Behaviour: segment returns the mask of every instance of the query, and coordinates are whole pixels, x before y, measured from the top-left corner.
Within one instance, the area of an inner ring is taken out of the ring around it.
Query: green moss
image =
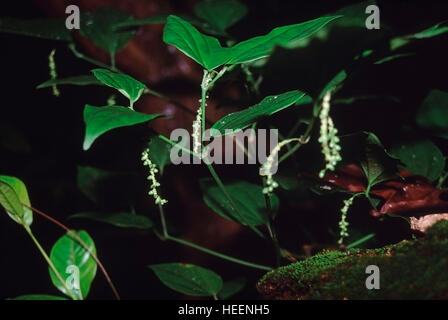
[[[441,221],[428,230],[425,238],[408,241],[404,241],[397,244],[378,249],[369,250],[327,251],[316,255],[306,260],[289,265],[267,273],[258,283],[258,289],[261,294],[269,298],[280,299],[429,299],[448,298],[448,221]],[[367,265],[377,265],[380,270],[380,290],[367,290],[364,282],[368,276],[365,272]]]

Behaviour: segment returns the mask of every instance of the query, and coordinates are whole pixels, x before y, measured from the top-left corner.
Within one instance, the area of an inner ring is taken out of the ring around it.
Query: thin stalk
[[[179,145],[175,142],[169,139],[163,135],[161,134],[159,134],[158,137],[162,140],[168,143],[174,147],[176,147],[194,156],[199,157],[200,157],[200,154],[196,153],[189,149]]]
[[[249,267],[262,270],[269,271],[273,269],[273,268],[266,266],[261,265],[246,261],[230,256],[217,252],[195,244],[190,242],[183,239],[178,238],[170,236],[168,236],[167,239],[190,247],[216,257],[235,263]]]
[[[28,226],[24,226],[25,229],[44,258],[49,266],[55,274],[58,279],[64,287],[65,288],[67,292],[73,300],[78,300],[78,299],[67,286],[66,282],[64,280],[59,272],[51,260],[34,235],[31,230]]]
[[[119,71],[119,70],[101,62],[91,58],[87,56],[76,50],[76,48],[74,44],[69,44],[68,46],[69,48],[75,56],[76,57],[78,58],[86,61],[97,66],[115,71]]]
[[[195,249],[216,257],[238,264],[257,269],[268,271],[272,270],[272,268],[267,266],[257,264],[243,260],[227,255],[212,250],[193,243],[186,240],[169,235],[164,214],[163,207],[159,205],[159,211],[161,220],[163,237],[166,240],[172,241]]]
[[[371,233],[351,243],[346,246],[346,249],[349,249],[358,246],[363,243],[375,237],[375,233]]]
[[[163,233],[163,238],[164,236],[167,240],[170,237],[168,233],[168,231],[166,223],[165,216],[163,208],[164,207],[160,204],[158,205],[159,209],[160,215],[162,227]]]

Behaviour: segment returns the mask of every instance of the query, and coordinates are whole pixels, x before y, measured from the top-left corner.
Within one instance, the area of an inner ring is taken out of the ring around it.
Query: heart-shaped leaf
[[[170,15],[167,20],[164,31],[163,39],[165,43],[175,46],[178,49],[201,65],[206,69],[213,69],[226,63],[231,57],[230,48],[223,48],[216,38],[202,34],[188,22],[181,18],[176,16]]]
[[[89,38],[98,46],[108,51],[112,55],[113,55],[124,47],[134,34],[134,31],[120,32],[114,31],[114,25],[126,21],[133,20],[132,16],[117,9],[108,7],[102,7],[94,12],[87,12],[81,16],[81,26],[80,33],[85,37]]]
[[[240,209],[239,211],[243,216],[241,217],[235,210],[225,195],[212,179],[203,179],[199,181],[202,190],[204,202],[214,211],[218,214],[227,219],[237,221],[244,225],[248,224],[253,226],[264,225],[268,222],[267,211],[265,203],[265,198],[262,191],[262,187],[258,185],[249,183],[245,181],[241,181],[225,184],[226,190],[234,201],[236,206]],[[271,204],[273,215],[278,210],[279,200],[274,194],[271,198]]]
[[[159,114],[152,114],[152,115],[136,112],[126,107],[118,106],[111,106],[97,107],[89,105],[86,105],[84,111],[84,120],[86,124],[86,133],[83,146],[83,150],[88,150],[95,140],[104,133],[116,128],[134,125],[154,119],[162,115]]]
[[[27,190],[25,185],[20,179],[13,177],[0,175],[0,205],[4,207],[10,217],[16,222],[25,226],[28,226],[32,224],[33,218],[32,210],[22,204],[30,206],[30,202]]]
[[[58,240],[54,245],[50,254],[50,258],[56,269],[62,277],[63,279],[70,280],[69,277],[74,277],[73,281],[66,281],[70,282],[71,286],[70,290],[72,295],[77,297],[80,299],[85,299],[89,292],[91,284],[95,277],[97,268],[97,263],[88,251],[96,255],[96,248],[93,240],[86,231],[80,231],[76,233],[82,241],[86,244],[89,249],[89,251],[84,248],[69,232]],[[62,284],[51,268],[49,268],[50,276],[53,284],[63,293],[70,296],[70,294],[66,288],[67,284]],[[79,272],[69,273],[67,267],[76,268]],[[79,281],[79,289],[75,287],[78,279]],[[75,278],[79,275],[79,279]]]
[[[51,79],[37,86],[36,88],[39,89],[50,87],[54,85],[74,85],[78,86],[97,85],[102,85],[102,83],[93,76],[89,75],[81,75],[83,76],[78,76],[56,79]]]
[[[227,28],[233,25],[244,17],[247,13],[247,7],[239,1],[235,0],[203,0],[194,7],[195,15],[204,20],[212,26],[220,34],[225,36]]]
[[[216,296],[222,288],[223,284],[221,277],[212,271],[201,267],[190,264],[176,263],[165,263],[167,264],[151,265],[150,267],[159,279],[163,283],[168,287],[183,294],[194,296]]]
[[[131,105],[139,99],[144,90],[146,86],[132,77],[128,75],[111,71],[106,69],[94,69],[92,71],[95,77],[104,84],[108,86],[116,89],[131,101]]]
[[[311,98],[304,93],[297,90],[288,92],[278,95],[265,97],[260,103],[241,111],[229,114],[216,122],[211,128],[221,131],[222,135],[226,129],[237,130],[244,129],[260,119],[260,118],[269,116],[288,107],[298,103],[303,104],[311,102]]]
[[[390,154],[398,158],[406,166],[403,168],[416,175],[421,175],[427,178],[431,181],[434,181],[439,178],[443,171],[445,166],[445,159],[439,148],[431,141],[427,139],[415,139],[408,141],[404,140],[397,144],[390,150]]]
[[[69,216],[69,218],[85,218],[93,220],[107,223],[118,227],[125,228],[150,229],[153,225],[151,220],[145,216],[122,212],[118,213],[92,212],[82,212],[84,213],[79,213]]]
[[[72,41],[72,37],[70,31],[66,28],[64,20],[58,19],[45,19],[27,20],[8,18],[0,18],[0,33],[7,33],[26,36],[34,37],[44,39],[63,41],[69,42]]]

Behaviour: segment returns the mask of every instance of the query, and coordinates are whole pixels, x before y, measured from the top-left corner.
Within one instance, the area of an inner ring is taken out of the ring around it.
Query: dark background
[[[147,265],[182,260],[212,268],[227,280],[243,275],[249,279],[248,286],[236,298],[257,298],[254,283],[263,273],[216,259],[200,257],[174,243],[162,243],[149,232],[122,229],[85,220],[66,220],[68,215],[82,211],[95,210],[96,206],[76,188],[77,166],[82,165],[129,173],[123,180],[117,179],[106,195],[110,196],[103,209],[129,209],[129,204],[120,199],[120,193],[135,189],[136,211],[140,214],[148,214],[157,222],[156,210],[144,199],[146,187],[144,173],[138,160],[141,149],[148,139],[148,130],[142,126],[122,129],[104,137],[88,152],[81,151],[84,131],[82,112],[84,104],[102,105],[111,91],[94,87],[60,87],[62,95],[59,99],[51,95],[50,89],[36,90],[35,86],[48,79],[48,55],[52,48],[57,48],[57,69],[60,77],[88,73],[93,66],[73,57],[63,44],[45,40],[0,34],[1,51],[0,68],[1,72],[0,131],[0,173],[20,177],[27,185],[32,204],[74,228],[87,230],[95,241],[99,255],[124,299],[168,299],[181,297],[160,284]],[[413,128],[415,111],[429,90],[435,88],[448,91],[446,35],[436,39],[419,42],[412,51],[419,54],[382,65],[370,65],[353,74],[340,95],[347,96],[370,94],[398,97],[400,102],[383,99],[370,100],[342,106],[333,112],[335,121],[342,134],[365,130],[374,131],[388,147],[406,124]],[[292,52],[277,49],[265,70],[265,80],[261,88],[262,95],[296,89],[314,93],[342,67],[351,67],[353,57],[361,50],[367,32],[348,28],[332,30],[326,42],[314,41],[306,48]],[[24,231],[4,214],[0,214],[0,298],[36,293],[59,294],[50,282],[46,264]],[[279,220],[280,241],[284,247],[298,252],[304,243],[334,244],[341,196],[329,196],[318,203],[306,193],[284,195]],[[356,1],[245,1],[249,8],[248,16],[229,30],[236,39],[244,39],[256,34],[262,34],[277,26],[295,23],[327,14]],[[379,1],[382,22],[393,35],[401,35],[419,31],[447,18],[448,7],[445,1]],[[368,206],[360,201],[350,214],[351,226],[361,233],[376,232],[377,238],[371,246],[397,241],[409,235],[401,221],[393,220],[379,222],[368,215]],[[273,248],[248,232],[240,232],[218,249],[227,253],[261,263],[273,264]],[[201,201],[197,179],[208,174],[203,168],[169,167],[164,178],[168,196],[179,179],[189,179],[192,194],[191,201]],[[23,18],[46,17],[41,5],[30,1],[0,1],[0,16]],[[36,215],[32,227],[47,252],[64,232]],[[183,207],[172,195],[167,213],[172,213],[173,230],[183,230],[191,216],[182,214]],[[109,299],[113,297],[102,275],[98,272],[88,297],[94,299]],[[299,156],[302,163],[297,167],[291,166],[294,175],[298,170],[319,168],[322,163],[313,158],[317,149],[311,146]],[[220,169],[227,177],[254,177],[242,168]],[[273,118],[279,126],[289,126],[292,113],[287,112]],[[190,7],[181,1],[171,1],[170,5],[177,11],[189,13]],[[226,85],[216,89],[225,97]],[[197,95],[196,89],[186,94]],[[440,148],[448,147],[437,141]]]

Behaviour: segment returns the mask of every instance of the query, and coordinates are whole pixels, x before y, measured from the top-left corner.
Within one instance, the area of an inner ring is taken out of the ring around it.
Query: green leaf
[[[105,69],[94,69],[92,71],[95,77],[104,84],[108,86],[116,89],[131,101],[131,105],[139,99],[144,90],[146,86],[132,77],[128,75],[120,73],[113,72],[109,70]]]
[[[202,19],[206,21],[217,31],[222,35],[226,34],[226,29],[233,25],[244,17],[247,13],[247,7],[239,1],[235,0],[203,0],[194,7],[194,11],[197,16]]]
[[[244,225],[248,224],[253,226],[264,225],[268,222],[267,211],[265,200],[261,186],[243,181],[238,181],[231,183],[225,184],[226,189],[230,196],[234,201],[243,217],[239,216],[225,195],[212,179],[203,179],[199,181],[202,190],[204,202],[214,211],[218,214],[227,219],[237,221]],[[278,209],[279,201],[276,195],[271,196],[271,206],[274,214]]]
[[[22,204],[25,204],[31,206],[27,190],[25,184],[19,179],[14,177],[8,176],[0,175],[0,205],[4,207],[10,217],[16,222],[25,226],[29,226],[32,224],[33,218],[32,210]]]
[[[55,243],[50,254],[50,258],[58,272],[59,272],[63,279],[69,278],[72,274],[66,272],[68,266],[76,266],[79,270],[79,280],[80,290],[74,287],[71,291],[73,295],[81,299],[85,299],[89,292],[91,284],[95,277],[97,268],[97,263],[87,250],[68,232]],[[92,253],[96,255],[96,250],[94,242],[86,231],[80,231],[76,233],[86,245]],[[49,268],[50,276],[53,284],[63,293],[70,296],[70,294],[65,287],[59,280],[51,268]]]
[[[369,189],[379,183],[397,177],[397,165],[399,164],[399,160],[389,155],[376,135],[367,131],[365,134],[366,135],[364,149],[364,156],[362,156],[360,164],[368,182],[368,189]]]
[[[54,85],[74,85],[78,86],[97,85],[101,85],[103,84],[94,77],[89,75],[80,75],[82,76],[78,76],[56,79],[51,79],[49,80],[44,82],[36,87],[37,89],[48,88],[46,87],[51,87]]]
[[[212,127],[213,128],[220,131],[224,134],[224,130],[228,129],[235,130],[243,129],[249,126],[263,117],[267,117],[288,107],[298,103],[302,104],[311,102],[311,98],[304,93],[297,90],[293,90],[279,95],[265,97],[260,103],[241,111],[229,114],[217,121]]]
[[[84,111],[84,120],[86,124],[86,133],[83,146],[83,150],[88,150],[95,140],[104,133],[116,128],[134,125],[137,124],[152,120],[162,115],[159,114],[152,114],[152,115],[136,112],[126,107],[118,106],[111,106],[97,107],[89,105],[86,105]]]
[[[422,128],[427,130],[436,136],[442,137],[448,139],[448,93],[443,91],[437,90],[432,90],[424,100],[417,114],[416,119],[417,124]]]
[[[398,158],[405,165],[405,169],[416,175],[421,175],[427,178],[431,181],[434,181],[439,178],[443,171],[445,166],[445,159],[439,148],[431,141],[427,139],[415,139],[408,141],[401,141],[390,150],[390,154]]]
[[[165,26],[163,37],[163,41],[168,44],[175,46],[178,49],[201,65],[206,69],[213,69],[226,63],[231,57],[231,48],[223,48],[217,39],[213,37],[205,35],[201,33],[189,23],[183,19],[174,15],[170,15]]]
[[[149,154],[153,163],[155,163],[159,169],[163,172],[164,166],[171,163],[170,156],[172,145],[159,138],[157,135],[151,138],[148,146],[149,150]]]
[[[133,20],[132,16],[117,9],[106,7],[102,7],[92,13],[92,12],[85,13],[81,17],[81,27],[80,31],[81,35],[90,39],[98,46],[108,51],[112,55],[124,48],[127,43],[135,33],[133,31],[123,32],[115,32],[113,26],[122,22]]]
[[[67,298],[63,297],[55,296],[51,295],[39,294],[32,294],[28,295],[24,295],[9,299],[7,300],[68,300]]]
[[[34,37],[44,39],[72,42],[72,37],[70,31],[66,28],[64,19],[43,19],[27,20],[8,18],[0,18],[0,33],[6,33]]]
[[[448,19],[435,25],[429,28],[414,34],[404,36],[396,37],[390,40],[390,47],[392,51],[396,50],[406,45],[411,41],[417,39],[417,40],[431,38],[448,32],[448,25],[446,25]]]
[[[270,32],[267,35],[255,37],[239,43],[232,47],[232,56],[228,63],[229,64],[238,64],[248,62],[262,58],[267,57],[275,46],[289,47],[288,45],[294,46],[297,42],[306,38],[312,35],[324,27],[328,23],[342,16],[330,16],[328,17],[323,17],[297,24],[279,27],[275,28]]]
[[[118,213],[91,212],[84,212],[69,216],[69,218],[85,218],[97,221],[108,223],[117,227],[126,228],[148,229],[152,228],[153,224],[151,220],[145,216],[122,212]]]
[[[343,81],[345,81],[347,77],[347,74],[345,70],[342,70],[336,74],[326,85],[319,95],[318,98],[321,99],[326,95],[328,91],[339,87]]]
[[[238,278],[233,280],[224,282],[222,290],[219,292],[218,297],[223,300],[227,299],[236,294],[244,288],[246,284],[247,280],[244,278]]]
[[[170,15],[165,26],[163,39],[166,43],[174,46],[201,65],[206,69],[213,69],[225,64],[237,64],[244,63],[267,57],[275,46],[287,46],[298,41],[306,38],[318,31],[328,23],[340,16],[323,17],[302,23],[286,26],[276,28],[266,35],[257,37],[241,42],[230,48],[222,47],[218,40],[213,37],[204,35],[186,21],[176,16]]]
[[[183,294],[194,296],[215,296],[222,289],[223,283],[221,277],[212,271],[201,267],[190,264],[176,263],[167,263],[165,264],[153,265],[149,266],[154,272],[159,279],[163,283],[168,287]]]

